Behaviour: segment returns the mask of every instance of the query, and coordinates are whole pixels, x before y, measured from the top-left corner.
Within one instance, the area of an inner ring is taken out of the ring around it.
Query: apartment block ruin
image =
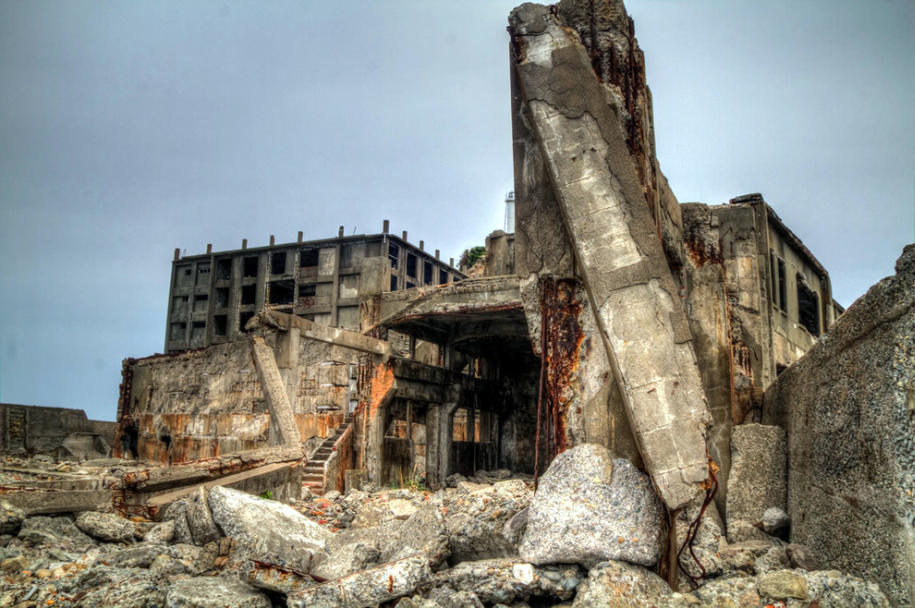
[[[266,306],[326,325],[359,330],[359,297],[421,286],[442,285],[464,277],[451,260],[446,263],[424,249],[423,240],[418,246],[408,243],[406,231],[400,238],[389,233],[386,220],[381,234],[344,236],[342,226],[336,238],[303,242],[301,231],[297,243],[275,244],[272,236],[268,247],[248,248],[246,239],[240,250],[213,252],[211,247],[202,255],[183,256],[176,249],[171,276],[165,352],[175,352],[237,340],[244,336],[246,322]]]

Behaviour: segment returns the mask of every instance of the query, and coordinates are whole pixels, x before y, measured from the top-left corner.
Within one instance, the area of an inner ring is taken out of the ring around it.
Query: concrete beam
[[[274,428],[277,432],[280,443],[291,446],[300,445],[301,440],[283,380],[276,362],[273,349],[267,344],[262,336],[251,334],[249,338],[259,376],[270,413]]]
[[[576,35],[562,26],[546,7],[527,4],[515,10],[510,17],[515,53],[514,66],[544,160],[613,371],[622,389],[624,404],[643,459],[665,504],[672,510],[683,506],[699,492],[708,475],[705,432],[711,422],[686,319],[620,123],[621,106],[596,77],[587,52]]]

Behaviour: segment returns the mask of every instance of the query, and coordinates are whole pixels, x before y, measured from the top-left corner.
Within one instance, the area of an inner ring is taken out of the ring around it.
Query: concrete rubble
[[[621,0],[562,0],[554,6],[523,4],[509,14],[516,233],[493,232],[469,276],[383,228],[382,234],[266,248],[176,259],[167,354],[124,360],[115,427],[64,409],[0,404],[0,606],[323,606],[420,608],[570,606],[901,607],[915,605],[915,374],[915,245],[906,248],[890,276],[845,311],[833,301],[828,273],[759,194],[742,195],[720,206],[678,202],[658,164],[643,54]],[[195,311],[211,294],[225,296],[217,308]]]

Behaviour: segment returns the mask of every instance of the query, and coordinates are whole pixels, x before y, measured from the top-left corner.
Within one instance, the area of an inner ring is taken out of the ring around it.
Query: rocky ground
[[[812,570],[812,561],[803,549],[760,532],[757,539],[729,545],[713,515],[694,542],[694,552],[707,574],[684,558],[685,567],[700,584],[695,590],[681,574],[681,592],[675,592],[654,572],[667,538],[664,512],[645,477],[624,460],[613,461],[602,447],[579,446],[557,457],[534,494],[529,479],[511,478],[507,471],[482,472],[472,479],[452,478],[450,487],[433,493],[419,489],[371,489],[309,497],[289,505],[224,488],[201,491],[167,508],[158,522],[125,519],[108,512],[26,517],[10,505],[0,502],[0,607],[79,606],[145,607],[393,606],[400,608],[587,606],[658,606],[807,607],[890,606],[876,585],[835,571]]]

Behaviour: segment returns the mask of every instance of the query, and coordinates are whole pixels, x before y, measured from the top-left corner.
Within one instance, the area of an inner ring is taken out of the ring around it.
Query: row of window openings
[[[820,306],[818,293],[812,290],[807,284],[806,279],[802,273],[798,272],[795,277],[795,284],[798,306],[798,322],[813,336],[817,338],[820,334]],[[787,267],[785,261],[775,255],[774,251],[770,251],[770,266],[774,272],[771,273],[771,285],[773,305],[787,314],[788,308],[787,295]]]
[[[408,253],[406,257],[406,277],[417,279],[417,256],[413,254]],[[432,262],[428,261],[423,261],[423,284],[428,285],[433,284],[434,266]],[[400,251],[398,246],[393,244],[389,244],[389,260],[393,269],[398,269]],[[439,285],[447,284],[449,276],[446,270],[439,268]],[[397,291],[397,276],[391,276],[391,291]],[[409,289],[415,286],[413,282],[407,282],[405,288]]]
[[[228,322],[228,315],[213,315],[213,332],[215,336],[225,336],[227,332]],[[170,329],[170,340],[184,340],[187,327],[187,322],[176,322],[171,324]],[[238,330],[243,332],[248,321],[254,316],[254,312],[240,312],[239,317]],[[194,334],[200,333],[201,334],[205,331],[206,325],[206,321],[193,321],[192,328]]]
[[[270,254],[270,272],[274,275],[281,275],[286,273],[288,256],[286,251]],[[299,268],[317,267],[319,261],[319,249],[304,249],[299,251]],[[259,256],[250,256],[243,258],[242,266],[242,278],[256,278],[259,274]],[[217,280],[230,280],[232,259],[217,260]],[[353,246],[348,245],[341,247],[340,263],[341,267],[348,267],[352,265],[353,253]]]

